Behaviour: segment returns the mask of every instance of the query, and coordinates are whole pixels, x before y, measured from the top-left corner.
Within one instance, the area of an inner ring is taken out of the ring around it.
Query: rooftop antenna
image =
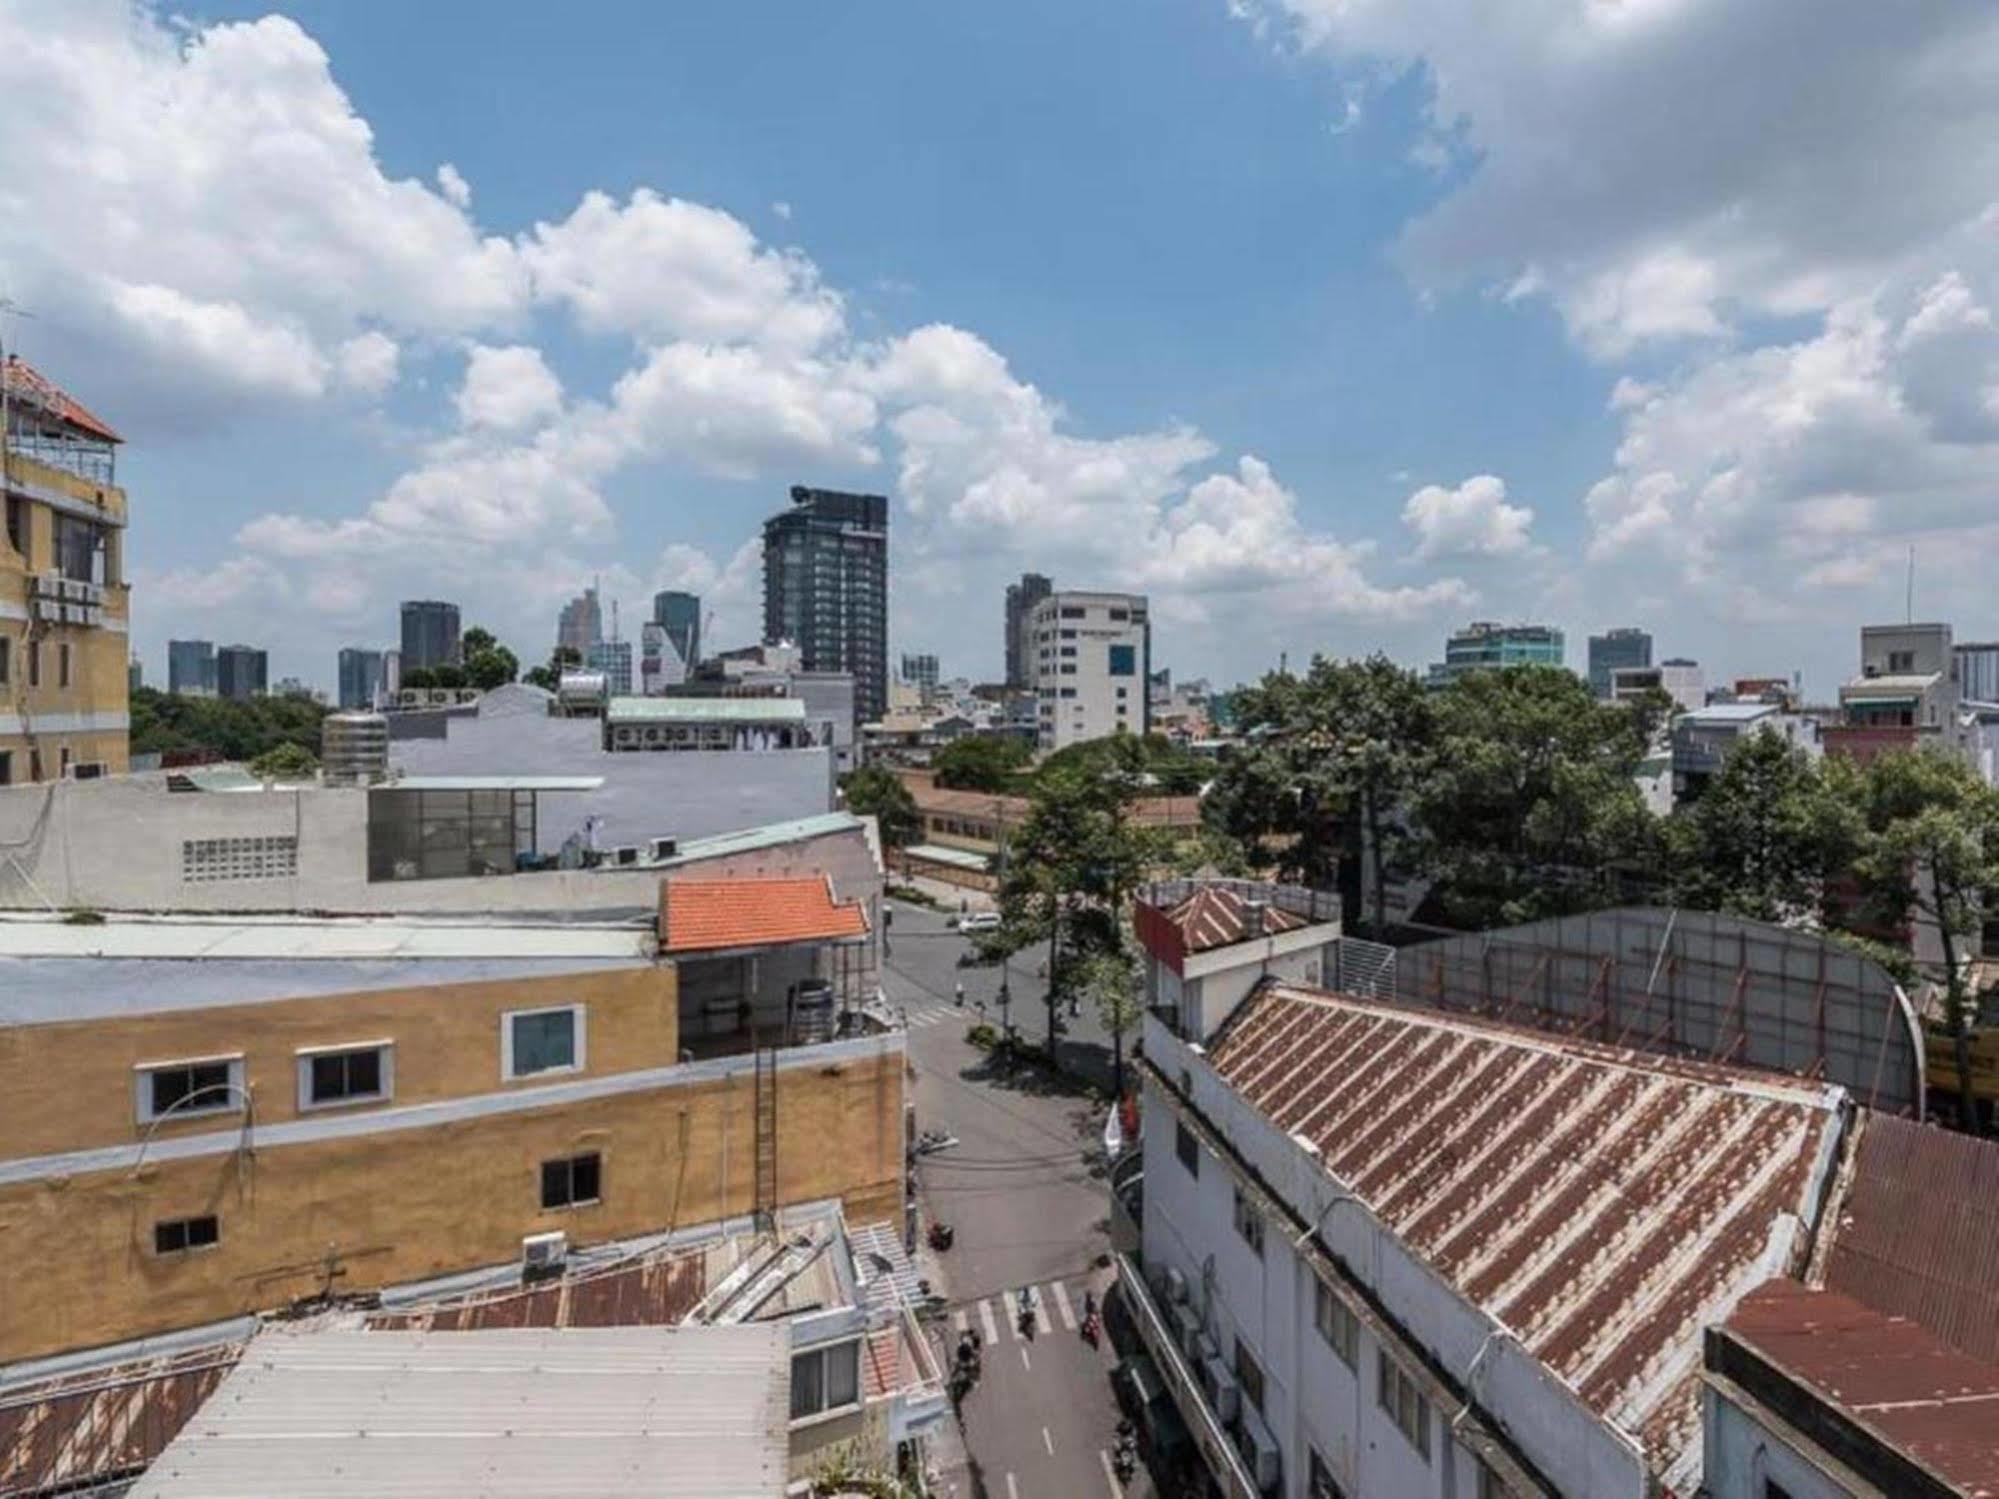
[[[8,316],[32,319],[35,315],[4,294],[0,294],[0,487],[4,487],[8,456],[11,449],[11,431],[10,392],[12,381],[7,374],[8,358],[5,335]]]
[[[1913,599],[1915,572],[1915,547],[1913,543],[1908,547],[1908,561],[1905,594],[1905,623],[1914,624]]]

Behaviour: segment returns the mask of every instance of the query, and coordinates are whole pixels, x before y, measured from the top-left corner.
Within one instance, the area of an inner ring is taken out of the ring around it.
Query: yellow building
[[[115,483],[116,432],[18,358],[11,355],[0,368],[0,491],[4,491],[4,532],[0,532],[0,784],[40,781],[70,774],[122,774],[128,766],[128,655],[129,591],[124,575],[125,494]]]
[[[660,953],[655,923],[277,918],[0,919],[0,1205],[0,1251],[38,1266],[34,1295],[0,1295],[0,1364],[203,1325],[300,1302],[522,1260],[525,1240],[555,1232],[580,1247],[831,1198],[861,1222],[902,1218],[904,1038],[847,1024],[840,1040],[758,1027],[762,973],[813,974],[813,944],[847,941],[857,917],[823,885],[824,921],[806,912],[773,942],[715,927],[708,948],[769,957],[740,963],[742,1002],[717,1003],[726,972],[683,994],[681,963]],[[768,910],[770,900],[746,881],[745,906]],[[723,1012],[751,1019],[732,1037]]]

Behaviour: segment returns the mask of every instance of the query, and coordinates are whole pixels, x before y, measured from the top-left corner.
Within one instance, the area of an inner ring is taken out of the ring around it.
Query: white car
[[[995,930],[1001,926],[1001,918],[997,912],[984,911],[968,913],[958,919],[957,928],[962,933],[971,933]]]

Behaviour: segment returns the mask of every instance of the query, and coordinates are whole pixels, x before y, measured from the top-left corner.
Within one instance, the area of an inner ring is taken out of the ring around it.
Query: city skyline
[[[1994,139],[1984,92],[1914,87],[1925,56],[1980,57],[1994,22],[1972,8],[1898,15],[1849,47],[1844,15],[1799,49],[1760,45],[1781,13],[1703,30],[1680,9],[1655,21],[1670,79],[1643,74],[1605,16],[1570,50],[1533,14],[1493,22],[1490,71],[1469,28],[1310,0],[1188,7],[1129,23],[1035,0],[990,23],[894,8],[855,22],[793,12],[794,45],[767,57],[741,18],[621,9],[608,63],[598,27],[551,45],[441,3],[407,25],[366,10],[302,2],[287,19],[217,0],[177,29],[154,11],[107,4],[22,5],[0,23],[20,105],[2,140],[20,202],[0,249],[26,355],[115,418],[142,491],[134,645],[150,662],[165,638],[267,639],[276,668],[326,682],[331,643],[370,636],[384,603],[437,589],[508,640],[549,618],[580,576],[632,600],[678,586],[708,599],[719,639],[752,639],[757,559],[745,519],[787,482],[887,493],[893,505],[891,650],[921,642],[987,677],[998,642],[956,600],[991,597],[1024,568],[1150,594],[1182,670],[1239,679],[1288,654],[1387,652],[1416,666],[1464,619],[1552,617],[1577,640],[1638,614],[1722,671],[1800,671],[1822,693],[1844,668],[1829,619],[1901,618],[1907,546],[1917,547],[1917,613],[1990,635],[1974,563],[1990,540],[1992,263],[1977,226]],[[1881,64],[1860,92],[1910,108],[1798,113],[1809,135],[1746,129],[1761,100],[1840,97],[1858,55]],[[1655,111],[1593,110],[1656,85],[1716,98],[1694,141],[1654,133]],[[1921,149],[1938,168],[1857,217],[1848,184]],[[159,158],[137,197],[64,174],[65,160]],[[895,103],[841,80],[881,55],[908,59],[916,92]],[[292,144],[282,174],[244,154],[238,111]],[[558,107],[532,126],[497,105],[528,79]],[[1548,117],[1518,118],[1503,102],[1545,71]],[[289,246],[324,246],[327,276],[292,275]],[[975,51],[995,64],[971,85],[935,64]],[[1568,154],[1585,139],[1618,170],[1576,173]],[[608,90],[585,61],[652,83]],[[913,169],[937,211],[906,214]],[[720,88],[754,54],[759,86]]]

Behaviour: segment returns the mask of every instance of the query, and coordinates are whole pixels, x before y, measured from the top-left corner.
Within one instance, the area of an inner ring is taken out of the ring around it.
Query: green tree
[[[264,780],[299,780],[311,777],[318,771],[318,760],[312,753],[296,743],[287,742],[278,745],[253,759],[249,765],[251,773]]]
[[[1958,1079],[1961,1127],[1976,1130],[1978,1117],[1971,1067],[1971,1035],[1978,1009],[1965,960],[1982,923],[1986,892],[1999,888],[1999,796],[1959,757],[1940,750],[1884,754],[1868,765],[1863,783],[1869,843],[1858,867],[1865,889],[1890,920],[1933,927],[1940,944],[1946,1027],[1953,1040]]]
[[[1032,759],[1031,747],[1018,736],[981,735],[964,736],[941,748],[932,759],[937,786],[949,789],[1001,793],[1013,786],[1016,773]]]
[[[876,817],[882,844],[888,848],[900,848],[921,839],[922,820],[910,792],[901,779],[883,767],[869,766],[851,772],[842,783],[848,809],[856,815]]]
[[[1826,924],[1828,883],[1849,869],[1860,852],[1864,830],[1860,807],[1833,787],[1832,780],[1804,750],[1772,731],[1752,733],[1732,748],[1721,768],[1693,803],[1669,818],[1663,830],[1676,900],[1695,908],[1722,911],[1765,922],[1809,921]]]
[[[552,652],[548,663],[530,669],[522,679],[530,684],[551,692],[558,690],[560,677],[564,672],[576,670],[581,664],[581,655],[572,647],[558,645]]]
[[[285,743],[315,753],[321,742],[321,723],[329,709],[307,696],[256,697],[243,702],[207,696],[176,695],[142,687],[130,699],[130,740],[132,753],[186,755],[205,751],[224,760],[247,762]]]
[[[1078,993],[1092,1006],[1112,1041],[1114,1094],[1122,1100],[1125,1090],[1124,1038],[1143,1015],[1143,1002],[1136,965],[1130,948],[1122,943],[1114,948],[1092,953],[1079,963],[1076,978]]]
[[[428,667],[414,667],[402,672],[400,678],[400,687],[413,690],[425,690],[438,686],[436,669]]]
[[[1595,701],[1582,679],[1556,666],[1533,665],[1467,673],[1434,697],[1438,739],[1412,798],[1419,864],[1440,883],[1440,896],[1456,921],[1479,928],[1590,909],[1609,896],[1615,869],[1643,865],[1654,851],[1657,832],[1632,780],[1643,748],[1623,708]]]

